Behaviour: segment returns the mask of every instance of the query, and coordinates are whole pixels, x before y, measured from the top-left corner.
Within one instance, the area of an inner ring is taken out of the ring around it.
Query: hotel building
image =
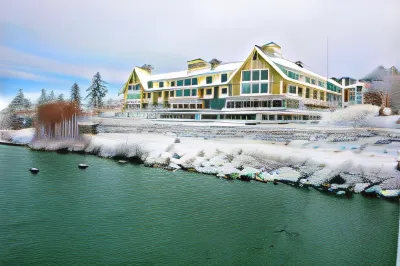
[[[344,86],[332,79],[319,75],[308,69],[300,62],[291,62],[282,56],[281,47],[275,43],[271,42],[261,46],[255,45],[243,62],[225,63],[215,59],[208,62],[199,58],[187,62],[187,69],[183,71],[159,74],[152,74],[152,66],[135,67],[124,86],[120,89],[120,93],[124,95],[125,107],[124,111],[128,113],[136,113],[140,111],[153,111],[159,119],[192,119],[196,120],[215,119],[286,121],[301,120],[318,120],[323,110],[342,107],[343,103],[342,95]]]

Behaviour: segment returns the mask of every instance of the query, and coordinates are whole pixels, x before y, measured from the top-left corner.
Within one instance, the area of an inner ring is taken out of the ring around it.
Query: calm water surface
[[[224,180],[209,176],[184,172],[171,172],[131,165],[119,165],[113,161],[90,156],[36,152],[25,148],[0,146],[0,265],[86,265],[90,264],[107,265],[395,265],[396,260],[399,204],[358,196],[348,199],[329,196],[313,190],[294,188],[289,186]],[[31,167],[41,168],[39,175],[33,175],[27,170]],[[79,170],[76,165],[83,162],[91,166],[85,170]],[[276,232],[284,229],[288,232]]]

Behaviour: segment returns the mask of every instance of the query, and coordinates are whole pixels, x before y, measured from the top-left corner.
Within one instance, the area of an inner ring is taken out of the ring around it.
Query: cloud
[[[53,81],[57,81],[59,80],[43,76],[33,74],[22,71],[15,70],[9,69],[2,69],[0,64],[0,78],[12,78],[29,80],[36,81],[48,81],[46,82]]]
[[[53,73],[71,76],[78,77],[90,80],[96,72],[100,72],[105,80],[111,82],[124,83],[129,75],[129,71],[123,71],[98,67],[79,65],[68,64],[61,62],[16,50],[9,47],[3,46],[0,45],[0,62],[3,67],[3,70],[0,69],[0,75],[10,75],[11,77],[20,76],[20,78],[41,79],[45,78],[31,73],[39,71],[42,72]],[[17,71],[16,68],[25,70],[23,71]],[[13,70],[5,70],[4,67],[6,67]]]
[[[116,5],[113,1],[79,0],[72,0],[64,2],[47,0],[35,1],[9,1],[0,10],[0,23],[12,23],[37,33],[48,48],[61,53],[82,54],[95,56],[116,61],[120,60],[122,65],[152,64],[156,71],[179,70],[185,67],[185,60],[201,57],[205,59],[218,58],[224,61],[234,61],[243,60],[253,45],[274,41],[282,46],[284,54],[290,59],[296,60],[300,59],[321,74],[326,72],[326,36],[330,38],[330,73],[337,75],[362,75],[381,64],[389,65],[400,63],[398,48],[400,44],[400,33],[398,29],[400,13],[400,4],[399,0],[375,1],[355,0],[349,1],[333,0],[277,1],[251,0],[238,4],[228,0],[216,0],[193,1],[182,0],[160,1],[151,0],[143,1],[121,0]],[[47,61],[42,63],[54,67],[61,73],[67,72],[91,77],[95,68],[91,68],[86,72],[87,67],[60,66],[54,62]],[[124,79],[118,74],[111,71],[109,81],[119,81]],[[167,55],[171,55],[178,60],[169,61]]]

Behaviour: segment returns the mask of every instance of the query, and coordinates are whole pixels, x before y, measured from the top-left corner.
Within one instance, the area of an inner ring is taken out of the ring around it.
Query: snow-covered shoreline
[[[93,154],[101,157],[134,160],[141,162],[150,167],[159,167],[171,170],[182,169],[215,175],[219,177],[251,179],[265,182],[274,181],[293,184],[301,186],[309,186],[339,194],[350,191],[376,194],[386,197],[399,195],[400,189],[400,172],[396,168],[397,163],[395,159],[400,148],[399,142],[381,145],[374,144],[380,137],[370,137],[355,141],[339,142],[332,140],[296,140],[281,142],[258,140],[225,138],[217,139],[206,139],[187,137],[177,137],[172,134],[167,135],[155,134],[102,133],[97,135],[85,135],[81,141],[72,140],[56,141],[31,141],[33,136],[33,130],[9,131],[2,134],[14,143],[29,144],[30,148],[38,150],[61,150]]]

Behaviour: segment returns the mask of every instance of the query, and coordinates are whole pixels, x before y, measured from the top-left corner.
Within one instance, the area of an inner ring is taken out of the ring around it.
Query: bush
[[[175,138],[174,143],[180,143],[180,139],[179,138]]]
[[[205,155],[205,154],[204,150],[200,150],[197,154],[198,157],[204,157]]]

